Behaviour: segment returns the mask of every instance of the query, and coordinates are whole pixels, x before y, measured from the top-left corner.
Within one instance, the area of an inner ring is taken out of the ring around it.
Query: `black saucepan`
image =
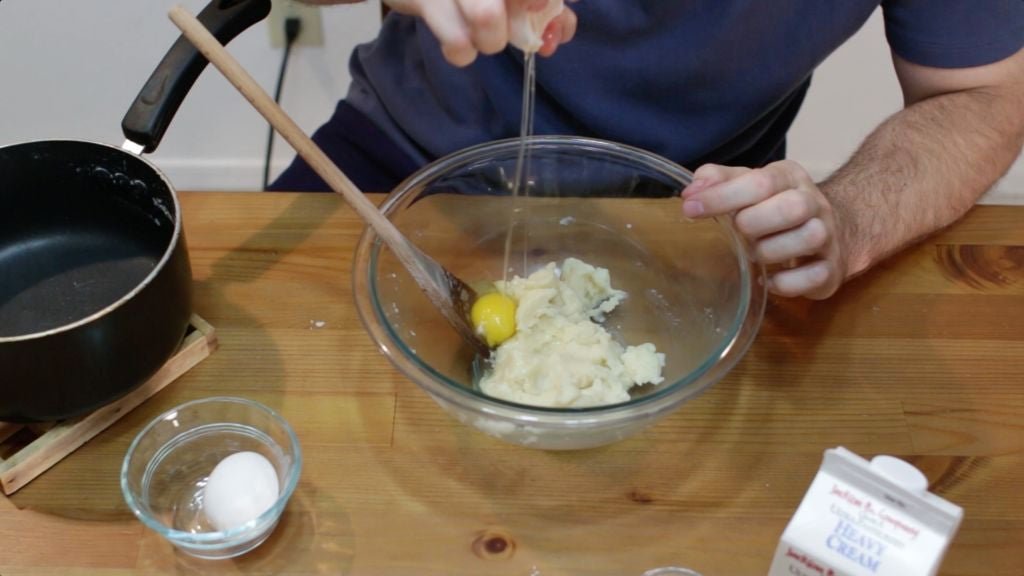
[[[184,336],[192,310],[191,275],[178,200],[170,181],[139,153],[155,150],[172,116],[207,62],[185,38],[179,38],[153,73],[124,118],[122,128],[128,140],[122,148],[77,140],[36,141],[0,147],[0,421],[24,422],[61,420],[85,413],[117,399],[142,384],[171,357]],[[214,0],[198,17],[224,44],[269,13],[271,0]]]

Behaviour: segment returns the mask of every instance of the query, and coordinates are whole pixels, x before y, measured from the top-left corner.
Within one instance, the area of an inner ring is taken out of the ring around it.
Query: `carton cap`
[[[912,493],[919,494],[926,492],[928,487],[928,481],[925,475],[917,468],[901,459],[886,455],[878,455],[871,459],[870,464],[871,469],[891,481]]]

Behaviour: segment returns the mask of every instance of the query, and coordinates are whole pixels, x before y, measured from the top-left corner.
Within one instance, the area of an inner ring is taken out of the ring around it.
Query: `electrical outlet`
[[[285,39],[284,30],[284,23],[286,18],[294,16],[300,18],[302,22],[301,30],[294,45],[323,46],[323,35],[320,11],[320,7],[299,2],[295,0],[273,0],[271,11],[267,19],[271,45],[275,48],[283,48]]]

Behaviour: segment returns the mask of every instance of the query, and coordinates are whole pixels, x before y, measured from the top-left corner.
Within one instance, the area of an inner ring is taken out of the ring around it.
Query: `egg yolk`
[[[485,340],[489,346],[494,347],[499,345],[515,334],[516,328],[515,320],[516,304],[514,300],[502,293],[494,292],[480,296],[473,304],[470,313],[472,323],[476,330]]]

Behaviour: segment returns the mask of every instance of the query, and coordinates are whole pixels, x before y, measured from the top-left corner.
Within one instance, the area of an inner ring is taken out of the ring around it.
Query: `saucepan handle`
[[[145,153],[156,149],[166,129],[178,108],[208,62],[185,36],[179,36],[151,75],[122,120],[122,129],[125,136],[131,141],[142,146]],[[267,16],[271,9],[271,0],[212,0],[199,14],[197,18],[222,44],[226,44],[238,35]]]

